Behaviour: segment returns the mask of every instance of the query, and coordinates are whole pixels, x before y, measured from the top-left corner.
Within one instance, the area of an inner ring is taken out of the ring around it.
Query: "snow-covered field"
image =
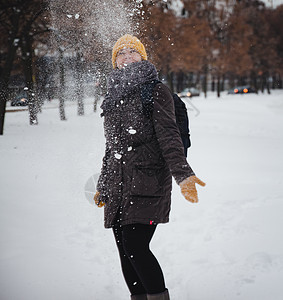
[[[172,300],[279,300],[283,299],[283,241],[282,237],[283,219],[283,91],[278,90],[269,95],[223,95],[219,100],[212,94],[206,100],[202,97],[190,100],[201,112],[196,118],[195,111],[190,111],[192,146],[189,153],[189,161],[198,176],[208,184],[205,188],[199,188],[200,203],[190,204],[181,196],[178,185],[174,184],[173,189],[171,220],[169,224],[159,226],[152,242],[152,248],[164,270],[166,281]],[[0,224],[1,228],[0,253],[0,300],[129,300],[129,294],[123,279],[111,230],[103,229],[103,211],[89,203],[85,196],[85,185],[91,175],[99,173],[104,152],[104,141],[102,121],[100,111],[93,113],[90,99],[87,100],[85,116],[76,116],[76,105],[69,105],[65,108],[68,121],[60,122],[56,101],[47,104],[39,116],[39,126],[28,126],[28,111],[6,113],[5,135],[0,137]]]

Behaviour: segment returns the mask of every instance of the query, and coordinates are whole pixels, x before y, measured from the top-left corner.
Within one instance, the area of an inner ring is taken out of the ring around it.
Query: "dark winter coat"
[[[105,215],[105,228],[112,227],[119,218],[122,225],[137,223],[147,224],[164,223],[168,222],[171,201],[172,179],[172,174],[177,183],[194,174],[186,160],[180,135],[175,119],[174,104],[171,94],[167,87],[161,83],[156,85],[153,94],[154,105],[151,119],[143,113],[140,91],[141,84],[157,79],[157,73],[155,67],[147,61],[142,62],[134,63],[121,70],[114,70],[111,74],[108,81],[108,92],[102,105],[104,120],[104,126],[106,141],[106,149],[97,189],[100,193],[101,198],[106,204],[104,209]]]

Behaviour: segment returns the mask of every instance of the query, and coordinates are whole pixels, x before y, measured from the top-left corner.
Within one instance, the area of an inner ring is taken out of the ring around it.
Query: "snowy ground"
[[[171,217],[169,224],[159,226],[152,243],[152,249],[162,265],[172,300],[279,300],[283,299],[283,243],[282,236],[283,220],[282,216],[283,206],[283,91],[273,91],[273,95],[223,95],[219,100],[215,96],[195,98],[191,101],[200,111],[200,115],[195,118],[195,111],[190,112],[192,139],[192,147],[189,154],[189,161],[198,176],[208,184],[205,188],[199,188],[200,204],[191,204],[181,196],[178,186],[174,184]],[[86,115],[80,118],[76,114],[76,105],[66,106],[67,122],[60,121],[56,102],[46,104],[39,118],[40,126],[28,126],[28,111],[6,113],[5,136],[0,136],[0,224],[1,228],[0,247],[0,300],[125,300],[130,298],[121,273],[118,257],[111,231],[103,229],[103,211],[90,204],[84,194],[85,184],[91,175],[99,173],[104,149],[102,122],[98,112],[93,114],[91,104],[86,104]]]

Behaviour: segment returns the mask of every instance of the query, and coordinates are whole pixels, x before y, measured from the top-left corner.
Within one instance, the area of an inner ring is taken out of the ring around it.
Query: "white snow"
[[[18,46],[18,44],[20,40],[19,38],[15,38],[13,42],[14,46]]]
[[[131,127],[128,129],[128,132],[131,134],[136,134],[136,130]]]
[[[275,8],[278,6],[283,4],[283,1],[281,0],[263,0],[263,1],[267,7],[270,7],[271,5]]]
[[[122,157],[122,155],[118,153],[115,153],[114,155],[116,159],[121,159]]]
[[[190,111],[192,147],[189,151],[189,160],[198,177],[207,183],[206,188],[198,187],[200,202],[196,204],[189,203],[181,195],[178,186],[174,183],[170,224],[158,226],[151,247],[163,269],[172,300],[270,300],[283,300],[283,244],[282,239],[283,217],[283,159],[283,91],[278,90],[269,95],[222,95],[221,100],[211,95],[206,99],[201,97],[190,100],[201,113],[196,117],[194,111]],[[67,121],[60,121],[57,101],[45,104],[43,111],[38,117],[39,126],[28,126],[28,111],[10,112],[6,114],[5,135],[0,137],[0,189],[1,193],[0,212],[1,240],[0,272],[0,299],[7,300],[124,300],[130,297],[120,269],[118,254],[111,231],[103,228],[103,210],[91,205],[86,196],[100,170],[104,149],[103,127],[100,112],[92,113],[92,99],[86,99],[85,116],[77,116],[76,103],[68,103],[66,109]]]
[[[170,9],[172,9],[175,13],[177,16],[181,16],[182,15],[182,11],[184,7],[184,3],[180,0],[176,0],[174,1],[173,1],[168,5]],[[162,0],[166,3],[167,3],[167,0]]]

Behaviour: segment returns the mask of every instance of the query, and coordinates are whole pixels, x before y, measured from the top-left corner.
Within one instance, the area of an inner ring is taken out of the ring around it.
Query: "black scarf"
[[[132,63],[128,66],[122,69],[116,69],[112,71],[108,78],[108,90],[104,100],[101,106],[104,112],[107,111],[111,111],[120,100],[136,91],[145,83],[152,82],[159,79],[157,73],[155,66],[148,61],[142,61],[140,62]]]

